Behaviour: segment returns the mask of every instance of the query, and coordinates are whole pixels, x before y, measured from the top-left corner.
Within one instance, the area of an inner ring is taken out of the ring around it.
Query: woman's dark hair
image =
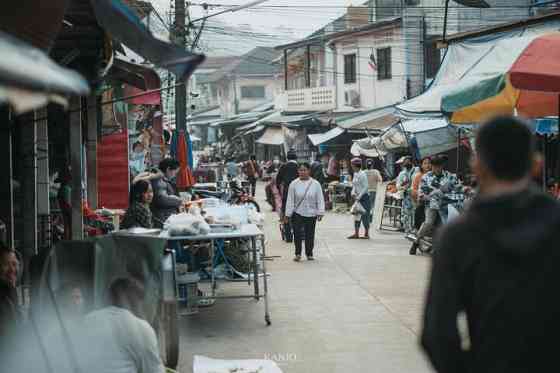
[[[162,160],[159,164],[159,169],[164,173],[169,169],[173,170],[177,169],[181,166],[180,165],[178,161],[172,158],[167,158]]]
[[[140,318],[144,318],[143,303],[145,296],[145,287],[138,281],[131,278],[120,278],[113,281],[109,287],[108,298],[110,305],[128,310],[136,316]]]
[[[143,195],[147,192],[151,185],[149,181],[145,180],[138,180],[137,182],[132,185],[131,189],[130,198],[130,203],[137,202],[143,203]]]
[[[301,162],[298,164],[298,168],[303,167],[307,168],[309,171],[311,168],[311,167],[309,163],[307,162]]]
[[[437,155],[431,158],[431,164],[435,166],[444,166],[447,162],[449,157],[447,155],[443,154],[439,155]]]
[[[139,141],[137,141],[133,144],[132,148],[133,150],[138,146],[142,146],[143,148],[144,144]]]

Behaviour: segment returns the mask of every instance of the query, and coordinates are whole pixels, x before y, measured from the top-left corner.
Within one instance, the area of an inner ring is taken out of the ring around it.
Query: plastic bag
[[[354,215],[363,215],[366,211],[362,204],[358,201],[356,201],[352,206],[350,210],[351,214]]]
[[[163,228],[168,231],[170,236],[182,236],[207,235],[210,231],[210,227],[202,216],[186,213],[171,215],[166,221]]]

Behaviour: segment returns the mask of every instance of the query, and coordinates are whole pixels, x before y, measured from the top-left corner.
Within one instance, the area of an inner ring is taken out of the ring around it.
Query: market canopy
[[[324,133],[314,134],[312,134],[308,135],[309,140],[311,141],[314,146],[317,146],[324,143],[329,141],[341,135],[347,131],[344,128],[336,127]]]
[[[45,52],[19,40],[8,34],[0,32],[0,82],[0,102],[4,101],[11,104],[17,114],[43,106],[56,96],[55,100],[61,99],[60,95],[73,95],[80,96],[89,94],[89,86],[86,80],[79,74],[72,70],[64,68],[49,58]]]
[[[284,136],[282,128],[278,127],[268,127],[260,138],[256,140],[256,143],[267,145],[284,145]]]
[[[102,28],[110,34],[112,38],[122,43],[155,65],[170,71],[180,80],[188,79],[197,66],[205,59],[204,55],[195,54],[188,51],[184,48],[156,38],[144,25],[136,14],[129,8],[119,0],[92,0],[91,2],[98,22]]]
[[[535,118],[558,114],[558,94],[520,89],[514,86],[514,82],[521,85],[535,89],[542,85],[543,91],[553,89],[560,93],[560,87],[548,85],[547,79],[554,83],[553,75],[560,81],[560,71],[554,71],[560,64],[555,60],[559,54],[556,50],[560,47],[560,32],[537,36],[533,35],[525,37],[502,40],[497,42],[491,54],[493,63],[481,64],[473,70],[468,79],[464,79],[452,90],[442,97],[442,109],[447,112],[452,113],[452,121],[458,123],[474,123],[482,121],[490,115],[501,114],[515,114],[529,118]],[[536,76],[541,70],[545,70],[538,80]]]
[[[544,24],[488,36],[484,36],[452,44],[448,48],[437,75],[428,89],[422,94],[396,106],[401,115],[406,117],[443,116],[442,98],[455,90],[483,79],[495,79],[497,75],[504,74],[523,50],[523,44],[527,44],[532,39],[558,29],[558,22],[550,22]],[[504,43],[500,48],[497,44]]]
[[[398,122],[400,120],[396,115],[396,110],[393,106],[370,110],[350,115],[336,120],[337,125],[342,128],[348,130],[382,130],[391,126]]]
[[[435,119],[423,119],[405,120],[391,127],[385,131],[379,136],[373,137],[369,136],[354,143],[351,151],[353,155],[361,155],[371,157],[381,156],[404,148],[411,147],[417,154],[418,159],[444,152],[457,147],[457,129],[450,126],[446,119],[442,118]]]

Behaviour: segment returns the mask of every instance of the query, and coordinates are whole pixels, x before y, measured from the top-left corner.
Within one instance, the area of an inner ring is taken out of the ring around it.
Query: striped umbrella
[[[555,116],[559,114],[560,72],[560,31],[547,34],[505,39],[497,42],[489,54],[471,69],[457,84],[455,88],[443,95],[441,104],[443,112],[450,113],[452,123],[479,123],[490,116],[498,114],[516,114],[528,118],[540,118],[548,116]]]

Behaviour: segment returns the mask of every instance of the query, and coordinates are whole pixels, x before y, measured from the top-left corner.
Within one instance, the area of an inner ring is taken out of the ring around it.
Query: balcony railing
[[[290,90],[281,93],[277,104],[285,111],[295,112],[314,111],[322,111],[331,110],[336,108],[336,91],[334,86],[329,86],[325,87],[321,87]]]

